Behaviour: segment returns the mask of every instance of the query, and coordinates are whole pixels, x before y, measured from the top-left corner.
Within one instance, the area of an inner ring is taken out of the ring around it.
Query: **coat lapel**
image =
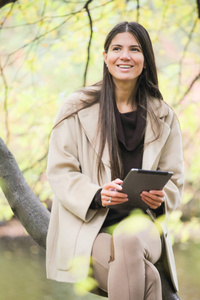
[[[168,114],[168,107],[161,102],[156,99],[154,99],[151,103],[152,108],[158,119],[161,131],[160,137],[154,141],[156,137],[156,131],[157,125],[155,120],[151,117],[150,116],[148,112],[147,117],[147,125],[145,135],[143,159],[142,168],[150,170],[155,168],[154,164],[159,156],[162,149],[169,135],[170,131],[170,129],[167,123],[165,123],[165,118]]]
[[[98,103],[79,111],[78,113],[79,119],[89,140],[97,155],[98,155],[99,151],[99,148],[100,140],[98,137],[98,127],[99,109],[99,105]],[[103,153],[102,160],[103,164],[107,166],[111,165],[110,164],[108,146],[106,145]]]

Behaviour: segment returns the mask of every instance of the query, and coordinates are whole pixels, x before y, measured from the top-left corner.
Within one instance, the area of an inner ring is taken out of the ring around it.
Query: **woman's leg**
[[[161,300],[162,298],[161,285],[159,273],[153,264],[158,260],[161,254],[161,241],[159,231],[153,222],[145,216],[141,215],[134,215],[133,217],[129,217],[118,224],[113,233],[114,259],[109,265],[108,286],[108,294],[110,300]]]
[[[94,277],[98,282],[101,289],[108,292],[110,300],[138,300],[142,299],[149,300],[161,300],[162,298],[160,278],[158,271],[153,264],[159,259],[161,252],[161,244],[159,232],[153,223],[145,217],[140,217],[134,216],[133,218],[129,218],[119,223],[113,233],[113,242],[111,235],[106,233],[100,233],[94,242],[92,254]],[[114,257],[113,254],[109,249],[114,248]]]
[[[147,260],[145,260],[145,272],[146,276],[145,281],[145,299],[147,300],[151,300],[158,299],[162,300],[162,292],[160,276],[157,269],[156,268],[152,263]]]
[[[100,233],[95,239],[92,251],[92,263],[93,267],[94,277],[98,282],[98,286],[104,291],[107,292],[108,273],[110,257],[111,251],[110,253],[111,243],[111,235],[107,233]]]

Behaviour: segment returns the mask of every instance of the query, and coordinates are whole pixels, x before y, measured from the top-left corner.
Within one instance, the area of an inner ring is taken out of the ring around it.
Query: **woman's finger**
[[[119,198],[105,197],[105,195],[102,199],[102,204],[104,207],[108,206],[117,205],[121,204],[129,200],[127,199],[129,198],[125,198],[117,199]]]
[[[141,196],[142,201],[143,201],[150,207],[154,209],[158,208],[164,201],[164,197],[160,197],[153,195],[152,197],[151,193],[149,198],[148,194],[146,194],[142,193]]]
[[[101,193],[101,197],[102,196],[110,197],[118,199],[127,198],[127,194],[120,192],[119,192],[116,190],[108,190],[102,189]]]
[[[141,194],[141,198],[143,195],[143,198],[155,201],[156,202],[162,202],[164,201],[164,197],[165,195],[164,191],[152,191],[148,192],[144,191]]]
[[[102,189],[107,190],[113,190],[111,189],[116,190],[120,190],[118,191],[122,190],[121,181],[117,182],[112,181],[112,182],[109,183],[104,185]]]
[[[104,185],[101,192],[101,200],[102,204],[104,207],[112,205],[120,204],[125,202],[128,201],[128,197],[127,194],[120,192],[122,189],[121,184],[123,181],[118,178],[113,181],[109,183]]]
[[[156,196],[164,197],[165,195],[165,194],[164,190],[150,190],[149,193],[153,195],[158,195]]]

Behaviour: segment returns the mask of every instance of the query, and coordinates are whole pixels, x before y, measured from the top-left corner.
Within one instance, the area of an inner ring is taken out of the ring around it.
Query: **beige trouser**
[[[111,234],[103,232],[99,233],[94,243],[92,254],[94,276],[98,283],[100,288],[108,293],[108,299],[113,300],[162,300],[161,283],[159,273],[154,265],[160,257],[161,253],[161,243],[160,234],[154,223],[149,218],[140,215],[127,218],[119,223],[115,228]]]

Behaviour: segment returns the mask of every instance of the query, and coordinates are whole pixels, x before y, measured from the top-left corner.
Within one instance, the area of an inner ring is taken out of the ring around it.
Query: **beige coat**
[[[47,177],[54,193],[54,197],[49,228],[47,239],[47,256],[46,260],[47,270],[47,277],[58,281],[71,282],[76,282],[86,278],[88,274],[92,246],[93,242],[101,227],[105,219],[108,212],[107,208],[96,210],[89,209],[90,204],[96,192],[101,185],[111,181],[111,174],[109,166],[109,162],[108,147],[106,145],[102,160],[102,170],[103,180],[99,186],[97,179],[96,165],[99,142],[97,134],[98,116],[99,105],[95,104],[90,107],[81,110],[77,113],[61,122],[52,132],[49,151],[47,171]],[[146,146],[144,150],[142,168],[152,170],[174,171],[174,175],[165,187],[166,199],[165,198],[166,222],[170,213],[177,207],[180,202],[183,188],[183,163],[181,139],[181,135],[177,119],[173,111],[163,102],[153,99],[151,106],[156,114],[159,118],[159,122],[162,129],[162,134],[160,138]],[[56,121],[61,120],[64,116],[68,115],[77,109],[81,104],[79,100],[85,97],[82,92],[76,92],[65,101],[57,115]],[[166,227],[164,226],[164,235],[168,245],[169,263],[172,280],[176,290],[178,290],[176,271],[173,258],[173,254]],[[153,129],[155,125],[154,121],[148,114],[147,119],[147,124],[145,136],[145,143],[154,140]]]

